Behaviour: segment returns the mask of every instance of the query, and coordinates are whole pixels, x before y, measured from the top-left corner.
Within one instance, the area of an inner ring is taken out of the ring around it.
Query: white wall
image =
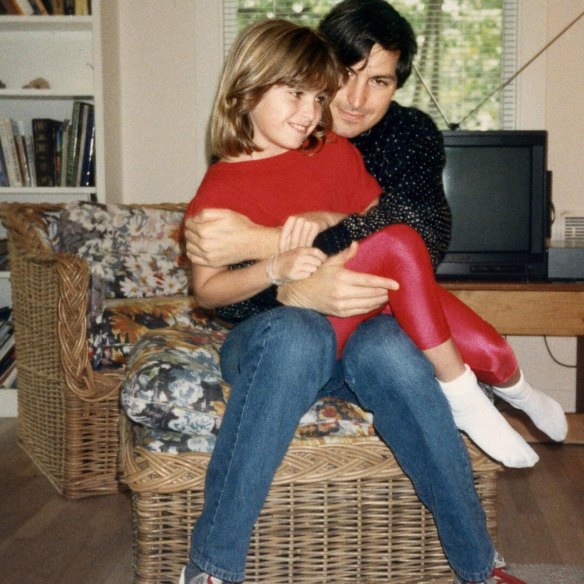
[[[103,0],[104,36],[107,168],[107,196],[109,201],[138,202],[186,201],[191,198],[205,171],[204,149],[207,123],[222,60],[222,0]],[[583,183],[584,121],[582,98],[584,90],[584,20],[583,18],[527,69],[518,78],[519,128],[549,130],[549,166],[554,174],[553,198],[558,216],[566,211],[584,215]],[[520,0],[520,47],[518,65],[525,63],[574,18],[584,10],[584,0]],[[575,402],[575,371],[555,364],[548,356],[542,338],[512,337],[511,342],[528,377],[542,388],[560,399],[566,410],[573,411]],[[562,362],[575,364],[576,352],[574,339],[550,339],[555,356]]]
[[[556,41],[518,77],[518,127],[522,129],[546,129],[548,133],[548,165],[553,173],[553,199],[557,220],[553,226],[552,237],[559,238],[561,234],[561,218],[564,213],[584,216],[584,175],[582,157],[584,150],[584,108],[581,101],[584,90],[584,18],[581,18]],[[584,0],[519,0],[520,11],[519,50],[518,66],[520,67],[534,56],[578,16],[584,12]],[[559,365],[550,357],[542,337],[510,337],[509,339],[528,378],[559,400],[567,411],[574,411],[576,375],[575,369]],[[553,356],[562,363],[573,366],[576,362],[576,343],[574,338],[556,337],[547,339]]]
[[[104,22],[104,35],[106,112],[106,146],[108,150],[107,183],[107,201],[140,202],[177,202],[190,200],[205,171],[205,142],[207,122],[222,61],[222,2],[215,0],[107,0],[103,2]],[[111,79],[111,89],[108,93],[108,83]]]

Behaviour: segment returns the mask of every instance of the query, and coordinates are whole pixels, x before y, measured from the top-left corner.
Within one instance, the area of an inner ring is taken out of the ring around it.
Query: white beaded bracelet
[[[286,283],[287,279],[276,279],[274,272],[275,262],[278,254],[273,254],[268,260],[266,267],[266,272],[268,279],[272,285],[279,286]]]

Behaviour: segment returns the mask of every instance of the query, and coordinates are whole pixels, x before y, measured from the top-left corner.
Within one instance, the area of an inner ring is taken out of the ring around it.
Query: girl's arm
[[[216,308],[241,302],[252,297],[273,285],[307,278],[316,271],[326,258],[325,254],[318,249],[304,247],[277,254],[241,269],[215,268],[193,264],[193,288],[195,297],[201,306],[207,308]]]

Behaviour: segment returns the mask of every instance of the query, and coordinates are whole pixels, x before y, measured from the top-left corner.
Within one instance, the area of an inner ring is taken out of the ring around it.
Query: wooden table
[[[576,412],[584,412],[584,284],[558,283],[517,283],[441,281],[441,285],[448,289],[495,327],[501,334],[510,335],[543,336],[577,336]]]

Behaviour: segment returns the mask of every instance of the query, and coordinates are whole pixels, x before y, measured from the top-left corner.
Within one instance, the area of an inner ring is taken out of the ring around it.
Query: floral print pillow
[[[117,298],[165,297],[188,294],[190,278],[188,271],[189,262],[185,258],[181,244],[183,212],[121,205],[108,205],[90,202],[77,202],[65,205],[59,221],[60,251],[79,255],[88,262],[91,272],[90,318],[99,322],[106,298]]]
[[[175,326],[197,329],[202,327],[216,338],[223,340],[226,328],[213,318],[212,312],[201,309],[191,295],[168,298],[113,299],[105,301],[105,308],[98,322],[94,322],[88,329],[89,356],[94,370],[105,368],[116,368],[124,365],[133,346],[144,334],[151,330],[163,329]]]

